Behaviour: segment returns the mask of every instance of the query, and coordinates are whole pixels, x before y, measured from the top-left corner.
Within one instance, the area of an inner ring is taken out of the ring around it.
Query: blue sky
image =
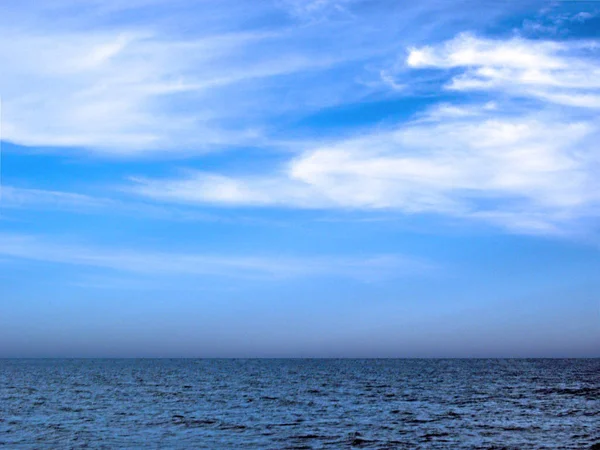
[[[0,90],[2,109],[2,198],[0,222],[0,356],[344,356],[355,357],[600,356],[600,2],[584,2],[281,0],[258,2],[230,1],[142,0],[122,1],[25,0],[0,5]]]

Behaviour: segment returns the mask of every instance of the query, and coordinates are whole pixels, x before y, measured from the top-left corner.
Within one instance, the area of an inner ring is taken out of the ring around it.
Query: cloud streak
[[[0,88],[3,104],[3,139],[26,146],[89,148],[101,154],[135,156],[151,153],[186,154],[244,146],[280,147],[281,132],[277,122],[330,107],[357,102],[395,83],[378,79],[381,67],[407,42],[417,43],[442,31],[444,23],[458,20],[474,26],[483,19],[508,13],[502,8],[491,7],[474,15],[469,9],[436,1],[398,5],[339,0],[301,2],[286,0],[246,4],[230,1],[213,3],[152,1],[118,2],[79,2],[59,0],[42,4],[29,2],[0,8],[0,58],[7,62],[0,73]],[[426,15],[428,26],[414,25]]]
[[[147,219],[160,219],[182,221],[221,221],[227,218],[196,211],[151,203],[107,197],[97,196],[65,191],[23,188],[11,186],[3,186],[0,191],[1,199],[0,208],[6,210],[20,210],[53,211],[65,212],[77,214],[105,214],[129,216]]]
[[[374,255],[363,257],[331,257],[327,256],[303,257],[240,255],[221,255],[198,253],[178,253],[149,250],[133,250],[66,243],[33,235],[2,233],[0,237],[0,256],[9,261],[24,260],[112,270],[114,271],[162,277],[183,276],[218,277],[267,280],[313,277],[337,277],[352,278],[364,281],[374,281],[386,278],[419,274],[430,271],[433,266],[421,260],[397,255]]]
[[[409,214],[430,212],[466,218],[482,219],[523,231],[558,231],[580,218],[598,213],[600,185],[597,176],[599,165],[595,144],[600,134],[596,124],[588,121],[566,122],[560,117],[529,116],[502,118],[485,113],[478,116],[457,117],[417,122],[308,150],[271,175],[234,177],[199,172],[177,179],[137,179],[131,190],[140,195],[157,200],[193,204],[272,206],[299,208],[337,208],[367,210],[398,210]]]

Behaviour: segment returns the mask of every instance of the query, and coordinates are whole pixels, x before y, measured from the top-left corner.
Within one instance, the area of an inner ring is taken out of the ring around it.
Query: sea
[[[0,361],[0,447],[11,449],[353,449],[600,449],[600,359],[56,359],[4,359]]]

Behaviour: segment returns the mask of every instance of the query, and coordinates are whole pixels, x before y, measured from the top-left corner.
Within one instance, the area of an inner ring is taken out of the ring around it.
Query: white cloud
[[[506,7],[491,6],[477,12],[444,2],[416,2],[396,5],[348,0],[276,0],[272,2],[188,2],[157,0],[136,0],[131,2],[55,0],[40,2],[27,1],[0,4],[0,59],[4,62],[0,75],[0,92],[3,104],[3,139],[27,146],[47,146],[60,153],[62,147],[83,147],[104,153],[133,156],[153,152],[185,154],[239,146],[281,147],[282,132],[279,122],[324,108],[358,101],[382,88],[379,72],[386,78],[385,85],[402,88],[382,67],[405,43],[416,42],[445,31],[447,23],[479,24],[486,19],[508,14]],[[428,17],[424,27],[421,17]]]
[[[498,107],[496,103],[492,102],[488,102],[482,105],[455,105],[448,103],[440,103],[426,110],[422,115],[422,121],[440,121],[445,119],[464,118],[478,116],[497,110]]]
[[[478,116],[455,114],[437,120],[419,121],[384,132],[378,132],[308,150],[292,160],[278,173],[262,176],[231,177],[196,172],[184,178],[168,180],[138,180],[133,189],[139,194],[159,200],[230,205],[271,205],[312,208],[392,209],[410,213],[432,212],[488,220],[510,226],[510,216],[517,229],[550,230],[579,217],[586,216],[588,209],[600,202],[599,160],[595,150],[600,131],[594,122],[564,122],[561,117],[538,117],[498,118],[483,108]]]
[[[380,4],[364,10],[365,17],[351,13],[354,2],[317,0],[312,2],[278,2],[311,23],[274,25],[250,31],[240,26],[243,17],[232,17],[230,30],[212,26],[212,33],[184,37],[145,28],[94,27],[90,30],[24,29],[8,27],[0,44],[0,57],[14,62],[0,73],[0,87],[4,95],[4,138],[23,144],[88,146],[106,152],[127,153],[161,149],[176,152],[212,146],[264,144],[268,138],[263,126],[293,108],[314,108],[361,99],[373,86],[355,81],[366,61],[379,60],[399,46],[399,36],[405,37],[410,48],[404,61],[384,70],[376,63],[370,68],[395,95],[412,95],[421,69],[432,69],[444,76],[445,88],[461,101],[456,103],[445,101],[417,114],[414,120],[357,135],[314,143],[289,139],[298,151],[283,165],[259,172],[232,176],[225,173],[191,172],[182,177],[163,179],[136,177],[130,190],[152,200],[198,204],[394,210],[406,213],[432,213],[489,221],[512,229],[535,232],[561,232],[597,215],[600,126],[596,116],[600,101],[600,67],[597,41],[560,41],[482,38],[465,33],[447,41],[417,46],[430,31],[410,42],[407,32],[386,34],[389,27],[372,25],[392,18],[405,27],[443,3],[408,8],[405,14],[387,14]],[[69,196],[70,205],[85,200]],[[352,68],[335,69],[352,61]],[[474,17],[482,13],[465,11]]]
[[[382,51],[379,47],[358,42],[349,50],[345,44],[359,39],[350,34],[351,26],[337,31],[341,41],[329,39],[328,27],[306,27],[290,19],[281,23],[272,20],[285,14],[271,5],[242,6],[234,4],[197,4],[190,13],[174,3],[169,9],[157,2],[138,2],[138,13],[150,18],[140,25],[133,21],[106,25],[103,21],[116,6],[93,2],[85,8],[78,2],[60,1],[48,6],[38,5],[27,8],[0,6],[0,59],[5,62],[0,73],[0,90],[3,106],[3,139],[27,146],[82,147],[116,155],[152,152],[198,152],[230,146],[269,145],[269,118],[291,111],[302,111],[351,101],[365,94],[365,89],[356,83],[351,73],[363,70],[360,62]],[[174,16],[170,19],[181,24],[174,29],[162,23],[160,12],[164,9]],[[270,24],[248,28],[247,20],[255,15]],[[336,78],[336,84],[325,85],[340,69],[349,75]],[[180,26],[191,27],[190,16],[195,18],[191,29],[182,34]],[[350,67],[341,67],[350,62],[356,63]]]
[[[138,179],[133,189],[138,194],[165,201],[238,205],[394,210],[406,213],[435,213],[490,222],[520,232],[545,233],[580,232],[579,227],[598,215],[600,203],[600,156],[598,149],[600,126],[595,115],[579,106],[594,107],[600,91],[600,67],[592,42],[570,42],[528,41],[518,38],[502,41],[485,40],[462,34],[444,44],[410,50],[406,65],[415,68],[462,69],[461,73],[453,75],[448,88],[461,92],[476,89],[491,93],[503,90],[508,96],[489,97],[485,103],[472,102],[468,97],[460,104],[440,103],[417,115],[416,120],[354,137],[311,146],[271,173],[234,177],[218,174],[196,172],[178,179]],[[534,104],[517,101],[512,96],[534,96],[540,103]]]
[[[365,93],[357,85],[351,94],[348,87],[356,84],[351,76],[329,87],[316,88],[311,83],[322,75],[327,79],[343,64],[368,58],[380,50],[364,44],[354,46],[351,51],[335,51],[343,44],[329,40],[325,30],[295,26],[293,22],[251,29],[244,25],[244,12],[230,6],[227,20],[221,19],[219,27],[210,21],[219,8],[198,5],[196,29],[184,36],[171,30],[167,31],[156,17],[140,26],[133,23],[108,27],[94,22],[94,15],[86,14],[81,23],[52,27],[46,17],[51,14],[43,8],[32,8],[31,16],[40,15],[46,19],[30,24],[21,17],[17,23],[8,23],[0,15],[0,58],[6,62],[0,73],[0,90],[3,106],[3,139],[27,146],[83,147],[118,155],[157,151],[183,152],[202,151],[229,146],[266,144],[269,140],[264,131],[271,125],[264,119],[291,110],[305,110],[352,100]],[[91,5],[92,13],[103,5]],[[356,64],[351,70],[361,70]]]
[[[178,253],[149,250],[128,250],[121,247],[112,249],[106,246],[98,247],[70,244],[37,236],[5,233],[0,235],[0,255],[10,261],[16,259],[98,268],[155,276],[221,276],[237,278],[283,278],[325,276],[337,276],[354,278],[367,281],[412,274],[416,274],[431,270],[432,266],[422,261],[396,255],[379,255],[363,257],[307,257],[218,255],[199,253]]]
[[[566,41],[562,42],[530,40],[515,38],[508,40],[494,40],[478,38],[469,34],[461,34],[451,41],[435,46],[416,48],[411,49],[406,60],[407,65],[412,68],[435,68],[442,69],[459,68],[464,70],[459,74],[453,77],[447,86],[448,89],[458,91],[481,90],[502,90],[512,95],[537,98],[546,102],[590,108],[600,108],[600,47],[596,41]]]
[[[190,41],[170,40],[144,32],[115,33],[103,32],[76,32],[39,35],[7,31],[0,47],[1,58],[12,63],[3,69],[0,79],[3,105],[3,139],[26,145],[40,146],[83,146],[116,153],[172,148],[178,145],[188,148],[214,145],[259,142],[261,133],[250,124],[230,124],[227,130],[227,119],[235,120],[235,112],[227,113],[225,118],[219,116],[225,113],[223,107],[215,107],[214,91],[251,80],[273,77],[335,64],[332,60],[325,58],[308,59],[300,55],[291,55],[276,62],[269,56],[261,57],[256,45],[274,37],[264,33],[241,33],[207,37]],[[173,107],[184,94],[193,106],[191,111]],[[256,58],[247,58],[246,54],[255,54]],[[227,99],[227,92],[221,92],[222,97]]]

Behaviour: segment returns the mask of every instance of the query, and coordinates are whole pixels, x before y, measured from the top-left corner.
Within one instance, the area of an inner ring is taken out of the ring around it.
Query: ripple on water
[[[0,360],[0,445],[9,448],[176,448],[248,448],[263,449],[300,448],[497,449],[600,449],[600,431],[597,425],[600,412],[600,359],[585,360],[108,360]]]

